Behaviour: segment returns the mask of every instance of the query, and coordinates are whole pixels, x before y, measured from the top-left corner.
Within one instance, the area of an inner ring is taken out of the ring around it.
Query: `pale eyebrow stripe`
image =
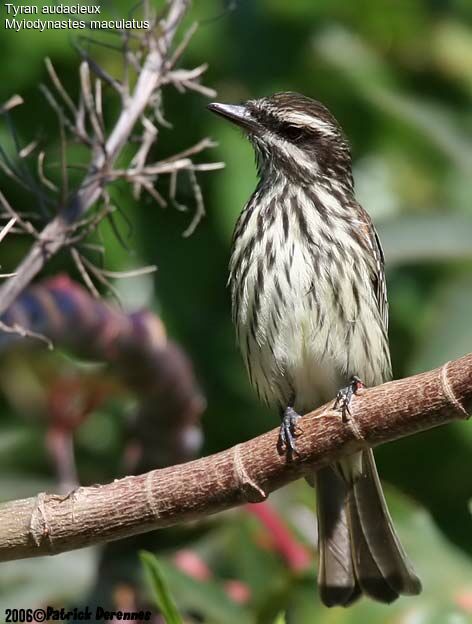
[[[302,126],[310,127],[316,130],[321,132],[327,136],[333,136],[336,134],[333,130],[332,125],[317,118],[298,111],[293,111],[287,115],[286,121]]]

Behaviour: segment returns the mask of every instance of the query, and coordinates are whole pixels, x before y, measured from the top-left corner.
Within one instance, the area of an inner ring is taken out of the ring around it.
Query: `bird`
[[[240,214],[233,233],[228,283],[231,292],[232,314],[238,343],[251,383],[262,401],[279,409],[281,419],[279,444],[289,457],[295,453],[299,416],[335,398],[343,419],[348,418],[350,401],[361,385],[375,386],[392,378],[388,333],[388,309],[384,254],[371,218],[355,198],[350,144],[336,119],[322,103],[296,92],[282,92],[237,104],[209,103],[209,110],[238,126],[254,147],[258,184]],[[403,595],[415,595],[421,592],[421,583],[405,553],[393,525],[379,479],[372,450],[366,445],[365,449],[318,470],[308,480],[316,488],[318,529],[318,585],[321,601],[327,606],[348,606],[363,595],[387,604]]]

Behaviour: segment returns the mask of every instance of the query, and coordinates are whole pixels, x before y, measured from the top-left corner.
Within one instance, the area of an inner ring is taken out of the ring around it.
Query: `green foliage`
[[[169,590],[160,565],[155,556],[143,550],[140,554],[140,558],[150,585],[155,601],[167,624],[182,624],[182,620],[180,616],[172,596]]]
[[[175,566],[161,562],[162,570],[168,584],[179,603],[180,608],[184,611],[201,614],[206,622],[233,624],[252,624],[254,620],[250,612],[234,603],[224,592],[218,583],[210,581],[198,581],[179,571]],[[169,620],[171,624],[175,620]]]
[[[211,577],[199,581],[181,570],[174,558],[160,559],[159,567],[167,585],[182,613],[193,614],[206,623],[223,624],[235,622],[261,624],[272,624],[279,621],[298,624],[310,624],[316,621],[340,624],[360,624],[367,621],[391,623],[415,621],[424,624],[434,621],[468,622],[470,618],[470,601],[472,597],[472,561],[443,537],[428,514],[403,496],[389,490],[387,494],[391,509],[403,543],[422,579],[424,592],[418,597],[404,597],[390,605],[383,605],[364,599],[348,609],[327,610],[320,602],[316,591],[315,560],[308,570],[301,572],[292,572],[277,553],[261,541],[262,529],[244,510],[236,512],[214,526],[210,532],[192,544],[195,554],[209,566]],[[294,484],[276,497],[275,505],[298,539],[305,539],[303,527],[299,534],[295,527],[302,526],[302,484]],[[248,588],[248,600],[244,608],[234,603],[224,591],[225,581],[235,577]]]

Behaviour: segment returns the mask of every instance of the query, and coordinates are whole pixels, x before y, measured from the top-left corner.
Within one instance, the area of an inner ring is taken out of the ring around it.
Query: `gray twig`
[[[79,97],[76,104],[62,84],[50,59],[46,59],[46,67],[55,92],[42,84],[40,88],[58,117],[61,136],[60,166],[61,172],[61,196],[55,200],[56,214],[40,233],[13,210],[0,193],[0,201],[6,213],[16,218],[16,224],[35,238],[31,248],[13,275],[0,288],[0,315],[7,309],[52,256],[66,246],[70,246],[73,259],[84,281],[96,297],[99,293],[93,282],[94,278],[113,290],[107,278],[120,276],[98,268],[71,246],[83,243],[83,238],[97,228],[102,218],[112,219],[107,185],[120,178],[131,183],[135,199],[144,190],[161,206],[168,204],[157,186],[160,176],[171,175],[171,200],[176,203],[177,172],[187,170],[196,205],[195,213],[184,235],[190,235],[204,214],[203,196],[195,173],[221,168],[223,163],[194,163],[193,157],[215,144],[207,138],[174,156],[148,163],[149,156],[158,136],[158,124],[165,125],[162,108],[162,87],[171,84],[181,90],[191,89],[206,95],[214,96],[214,91],[201,85],[199,81],[206,69],[206,64],[190,70],[175,68],[196,29],[195,24],[187,30],[179,44],[173,47],[175,35],[190,4],[190,0],[169,0],[158,18],[153,19],[154,28],[138,36],[128,32],[119,32],[124,69],[121,82],[111,76],[81,49]],[[90,159],[81,183],[75,190],[69,190],[67,140],[69,134],[89,149]],[[104,112],[102,81],[120,95],[122,107],[114,126],[107,130]],[[114,169],[115,162],[131,139],[134,128],[141,119],[143,129],[136,151],[123,168]],[[44,170],[45,153],[39,152],[37,167],[37,178],[41,189],[58,192],[57,188],[47,177]],[[14,166],[2,155],[0,167],[15,180],[19,177]],[[87,220],[85,216],[99,199],[104,202],[106,208]],[[15,96],[0,108],[0,112],[6,112],[22,102],[20,96]],[[33,142],[21,151],[20,159],[29,154],[37,146]],[[131,71],[136,71],[136,79],[130,78]],[[135,271],[120,275],[137,275]],[[96,75],[92,82],[90,71]]]

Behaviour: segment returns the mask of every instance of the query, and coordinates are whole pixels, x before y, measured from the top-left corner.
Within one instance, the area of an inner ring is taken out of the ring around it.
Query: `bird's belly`
[[[345,247],[340,257],[340,245],[327,241],[316,235],[316,228],[312,227],[310,239],[303,235],[299,227],[292,220],[286,237],[279,212],[274,226],[258,240],[248,234],[240,239],[233,252],[231,278],[233,313],[239,343],[252,384],[262,399],[269,403],[285,406],[291,404],[300,412],[312,409],[334,397],[338,389],[346,384],[353,375],[359,375],[367,385],[375,385],[390,377],[388,343],[375,300],[367,267],[358,253]]]
[[[292,403],[297,411],[303,412],[314,408],[333,397],[344,381],[341,351],[346,332],[345,325],[339,324],[330,310],[333,289],[322,275],[315,283],[313,267],[309,254],[298,246],[281,255],[277,269],[271,273],[265,273],[263,283],[257,282],[257,270],[249,272],[245,288],[248,295],[248,305],[240,310],[236,318],[239,342],[245,358],[251,381],[262,398],[269,403],[277,403],[282,406]]]
[[[323,327],[316,323],[316,317],[308,307],[304,309],[296,309],[289,323],[282,328],[279,339],[282,346],[280,355],[284,360],[284,365],[293,390],[294,408],[301,413],[306,412],[331,399],[342,385],[342,379],[340,363],[333,358],[329,350],[330,334],[330,327]]]
[[[273,348],[271,370],[283,377],[284,384],[280,378],[275,386],[278,391],[277,400],[288,403],[292,401],[297,411],[304,412],[314,408],[335,396],[343,381],[342,364],[333,354],[337,349],[334,345],[340,343],[339,329],[336,325],[326,321],[320,322],[320,316],[328,320],[328,311],[310,302],[311,294],[308,289],[301,289],[298,293],[296,287],[291,293],[292,302],[282,312],[282,319],[278,326]]]

